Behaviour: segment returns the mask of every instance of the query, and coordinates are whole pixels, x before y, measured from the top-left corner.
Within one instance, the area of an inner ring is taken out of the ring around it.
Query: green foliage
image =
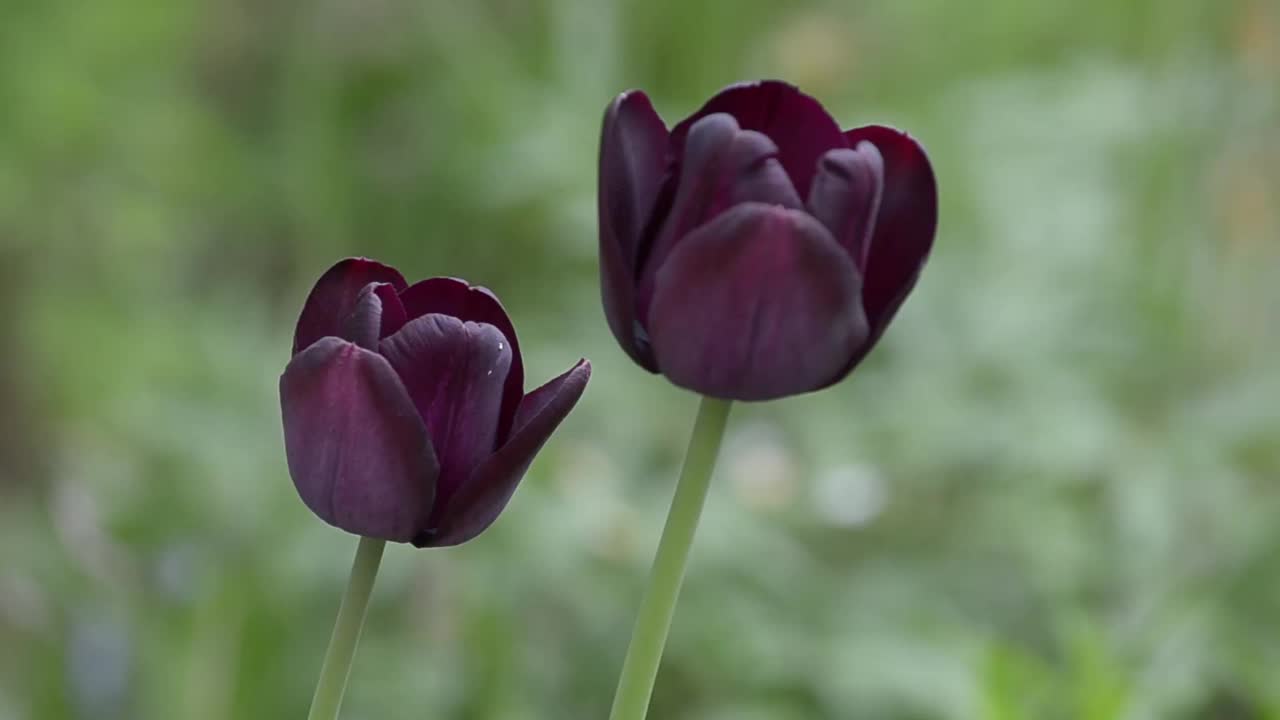
[[[1267,0],[772,2],[761,0],[214,1],[10,0],[0,7],[0,292],[5,347],[0,372],[0,720],[302,717],[356,543],[315,520],[296,498],[283,465],[276,391],[296,312],[311,281],[338,256],[374,255],[416,276],[454,274],[495,288],[520,327],[530,379],[544,379],[585,353],[597,369],[583,404],[545,451],[499,524],[472,545],[438,553],[389,548],[346,703],[347,718],[490,720],[604,717],[694,410],[694,400],[632,366],[612,342],[599,311],[595,259],[595,152],[601,113],[616,91],[643,86],[672,121],[726,82],[761,76],[787,77],[821,98],[848,125],[882,121],[908,128],[929,147],[941,180],[942,228],[934,259],[885,341],[849,382],[822,394],[736,410],[655,697],[655,719],[835,720],[1280,719],[1280,571],[1279,418],[1280,218],[1280,10]]]

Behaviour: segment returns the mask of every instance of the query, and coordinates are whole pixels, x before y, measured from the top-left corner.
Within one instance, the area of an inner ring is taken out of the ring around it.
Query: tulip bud
[[[523,367],[515,331],[501,303],[487,290],[453,278],[432,278],[409,286],[397,270],[371,260],[354,258],[340,261],[321,277],[305,303],[295,331],[294,354],[279,382],[288,468],[303,502],[323,520],[354,534],[426,547],[456,545],[475,537],[497,519],[538,451],[582,395],[591,373],[586,359],[527,395],[523,390]]]

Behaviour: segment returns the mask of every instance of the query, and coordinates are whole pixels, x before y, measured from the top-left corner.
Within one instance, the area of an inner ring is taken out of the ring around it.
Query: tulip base
[[[731,401],[703,397],[681,474],[653,564],[649,584],[644,594],[610,715],[610,720],[643,720],[647,711],[683,579],[692,542],[704,503],[731,406]]]
[[[385,547],[385,541],[362,536],[359,542],[346,591],[343,597],[329,646],[325,656],[309,715],[307,720],[335,720],[338,716],[355,652],[364,622],[371,593]]]

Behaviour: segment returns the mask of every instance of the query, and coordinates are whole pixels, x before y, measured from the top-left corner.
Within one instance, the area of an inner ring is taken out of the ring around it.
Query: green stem
[[[346,591],[343,597],[329,646],[327,650],[307,720],[337,720],[354,655],[366,614],[370,596],[385,547],[385,541],[362,536],[359,542]]]
[[[649,585],[643,597],[610,715],[610,720],[643,720],[646,715],[682,582],[692,542],[706,496],[731,405],[730,401],[703,397],[681,474],[653,564]]]

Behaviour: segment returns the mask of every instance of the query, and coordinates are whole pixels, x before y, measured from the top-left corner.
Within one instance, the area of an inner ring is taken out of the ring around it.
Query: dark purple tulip
[[[669,131],[642,91],[623,92],[607,109],[602,130],[598,199],[602,296],[608,324],[625,351],[643,368],[666,375],[674,384],[711,396],[739,400],[764,400],[821,389],[844,378],[873,347],[915,283],[933,243],[937,217],[935,177],[923,148],[908,134],[877,124],[843,131],[817,101],[784,82],[764,81],[728,87]]]
[[[324,521],[354,534],[426,547],[457,545],[475,537],[493,522],[505,506],[537,452],[578,401],[591,375],[586,359],[526,396],[523,390],[523,369],[517,336],[502,305],[491,292],[458,279],[438,276],[409,286],[397,270],[372,260],[354,257],[337,263],[320,278],[307,300],[297,324],[291,360],[279,382],[288,468],[303,502]]]

